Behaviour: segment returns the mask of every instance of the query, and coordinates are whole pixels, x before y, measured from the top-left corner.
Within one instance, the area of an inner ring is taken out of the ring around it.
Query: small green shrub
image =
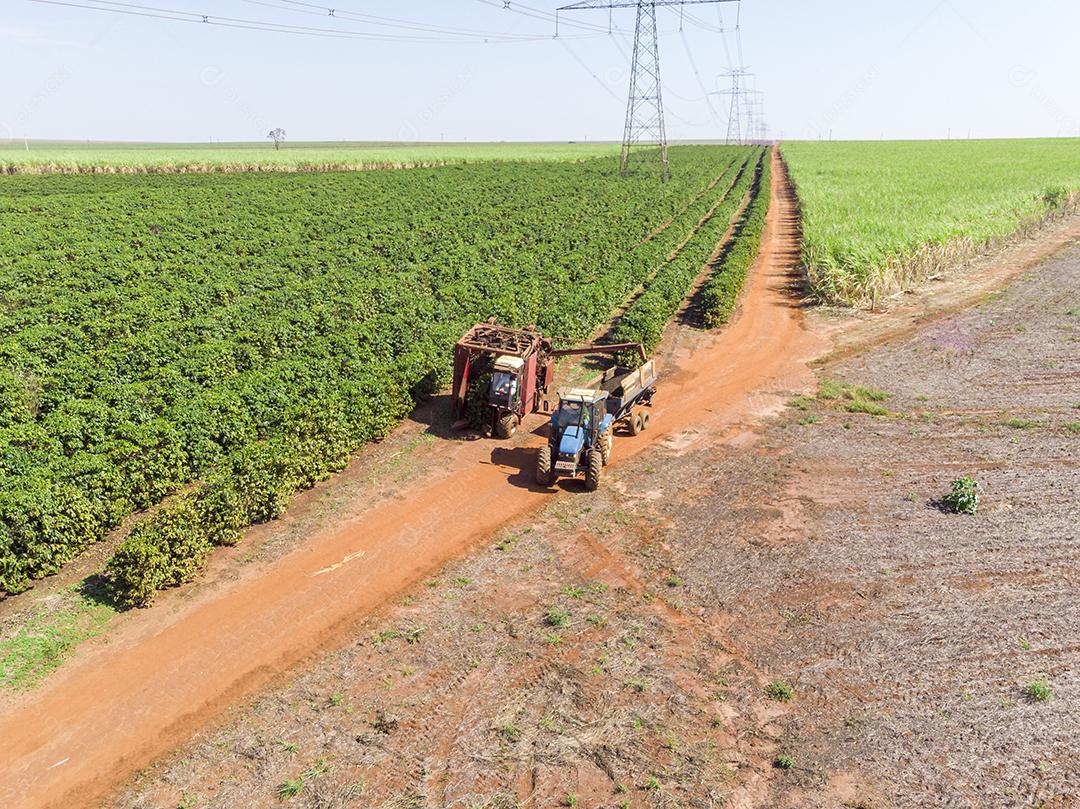
[[[520,730],[512,723],[506,723],[499,728],[500,733],[510,742],[516,742],[520,740],[522,735]]]
[[[785,755],[779,755],[774,759],[773,766],[778,769],[787,770],[792,770],[795,766],[795,761],[791,756]]]
[[[1025,687],[1024,692],[1028,699],[1034,702],[1046,703],[1052,701],[1052,691],[1049,684],[1046,680],[1040,679],[1030,683]]]
[[[569,612],[561,608],[553,607],[548,610],[545,616],[545,622],[548,626],[561,628],[569,625]]]
[[[772,700],[785,703],[790,701],[794,695],[794,691],[792,687],[783,681],[773,681],[766,686],[764,690],[766,696]]]
[[[950,491],[943,499],[944,504],[955,513],[972,515],[976,514],[981,498],[981,484],[971,477],[968,476],[952,481]]]

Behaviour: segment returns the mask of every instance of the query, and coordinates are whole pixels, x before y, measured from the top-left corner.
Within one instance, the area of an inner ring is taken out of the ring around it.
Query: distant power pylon
[[[730,96],[730,100],[727,133],[725,141],[728,145],[742,143],[745,135],[748,140],[751,136],[749,130],[751,123],[748,119],[750,108],[750,97],[754,91],[749,90],[745,85],[745,80],[753,75],[744,68],[740,67],[728,70],[718,75],[718,79],[727,77],[730,81],[730,87],[717,91],[715,95]]]
[[[621,158],[621,170],[625,174],[638,164],[659,162],[661,175],[665,181],[669,178],[668,151],[661,86],[656,11],[657,6],[677,6],[739,1],[735,0],[584,0],[560,8],[559,11],[626,8],[633,7],[637,8],[637,16],[631,74]]]

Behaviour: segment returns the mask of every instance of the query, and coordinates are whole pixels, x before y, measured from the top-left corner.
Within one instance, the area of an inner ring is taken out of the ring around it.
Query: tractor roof
[[[568,401],[573,401],[591,404],[606,399],[608,395],[607,391],[581,388],[575,388],[559,392],[560,399]]]
[[[524,359],[520,357],[504,355],[498,357],[495,361],[494,366],[496,370],[516,372],[521,370],[524,365]]]

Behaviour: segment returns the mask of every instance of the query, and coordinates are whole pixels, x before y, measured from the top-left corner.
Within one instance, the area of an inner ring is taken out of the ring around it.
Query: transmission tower
[[[567,11],[626,8],[636,7],[637,15],[629,92],[621,158],[621,170],[626,175],[637,165],[659,162],[661,176],[665,181],[669,178],[668,150],[662,98],[656,7],[694,5],[707,3],[734,2],[739,0],[584,0],[559,8],[559,12]]]
[[[726,89],[717,91],[715,95],[730,96],[727,133],[725,142],[730,145],[742,143],[747,132],[748,122],[744,120],[748,114],[749,96],[751,92],[745,86],[744,80],[754,75],[741,67],[723,71],[717,78],[729,78],[730,86]]]

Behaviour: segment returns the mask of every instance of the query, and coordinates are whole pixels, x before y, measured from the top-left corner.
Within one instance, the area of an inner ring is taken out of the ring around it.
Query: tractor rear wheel
[[[496,421],[496,436],[500,439],[507,439],[513,436],[516,432],[518,424],[517,418],[515,414],[510,413],[503,416]]]
[[[642,413],[638,412],[633,412],[630,417],[630,430],[632,435],[637,436],[644,428],[642,421]]]
[[[586,468],[585,486],[586,490],[590,492],[595,491],[599,486],[604,464],[602,454],[599,449],[594,449],[589,452],[587,470]]]
[[[546,487],[551,486],[553,481],[552,468],[552,453],[550,445],[545,445],[539,449],[536,462],[535,473],[535,480],[538,485]]]
[[[599,447],[602,455],[604,467],[609,465],[613,444],[612,432],[610,428],[602,434],[599,439]]]

